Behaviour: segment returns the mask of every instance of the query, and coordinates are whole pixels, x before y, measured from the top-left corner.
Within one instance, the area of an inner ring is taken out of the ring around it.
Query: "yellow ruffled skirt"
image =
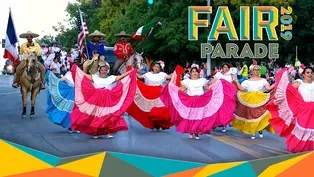
[[[266,129],[268,131],[273,134],[275,133],[274,129],[270,126],[269,120],[271,117],[271,113],[267,110],[265,108],[271,96],[270,93],[256,92],[258,91],[250,92],[244,92],[238,91],[237,96],[238,99],[236,113],[233,115],[235,115],[235,119],[231,122],[232,127],[236,130],[238,130],[244,133],[252,135],[258,132]]]

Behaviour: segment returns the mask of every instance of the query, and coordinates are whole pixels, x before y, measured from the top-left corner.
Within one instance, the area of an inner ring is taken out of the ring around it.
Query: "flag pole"
[[[89,55],[88,49],[87,46],[87,41],[85,37],[84,39],[85,43],[85,47],[87,55],[88,60],[90,58]],[[78,8],[80,14],[80,18],[82,26],[83,26],[83,21],[84,23],[83,19],[83,16],[81,11],[79,7]],[[82,52],[83,54],[83,51]],[[82,63],[82,60],[81,61]]]

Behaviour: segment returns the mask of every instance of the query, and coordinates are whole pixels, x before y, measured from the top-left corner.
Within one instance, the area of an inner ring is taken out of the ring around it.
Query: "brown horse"
[[[98,68],[101,66],[106,65],[106,60],[104,56],[99,56],[99,54],[94,54],[93,58],[90,60],[85,61],[83,65],[83,71],[87,74],[96,74],[98,72]],[[109,66],[108,66],[109,68],[111,67]]]
[[[31,94],[31,114],[30,112],[31,119],[34,119],[35,111],[34,107],[35,105],[36,98],[40,90],[40,86],[41,82],[40,77],[40,71],[36,63],[37,61],[37,57],[35,53],[30,53],[27,59],[25,70],[21,72],[20,83],[21,86],[20,91],[22,95],[23,107],[22,118],[23,120],[26,116],[27,97],[29,91]]]

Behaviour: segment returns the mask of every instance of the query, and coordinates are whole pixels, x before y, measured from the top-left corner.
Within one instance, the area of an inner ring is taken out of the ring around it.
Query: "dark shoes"
[[[14,88],[18,88],[19,86],[19,84],[17,83],[13,83],[12,86]]]
[[[45,88],[45,84],[41,84],[40,89],[40,90],[44,90]]]

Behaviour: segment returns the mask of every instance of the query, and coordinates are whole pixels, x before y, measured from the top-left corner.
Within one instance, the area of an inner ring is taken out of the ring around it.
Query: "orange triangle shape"
[[[314,171],[313,165],[314,159],[314,152],[311,153],[311,154],[300,161],[296,163],[296,164],[289,168],[284,171],[276,176],[277,177],[293,177],[300,176],[302,174],[301,176],[303,177],[313,177]]]
[[[163,177],[189,177],[193,176],[205,168],[207,166],[202,166],[204,167],[200,167],[189,170],[184,171],[173,174],[171,174]]]

